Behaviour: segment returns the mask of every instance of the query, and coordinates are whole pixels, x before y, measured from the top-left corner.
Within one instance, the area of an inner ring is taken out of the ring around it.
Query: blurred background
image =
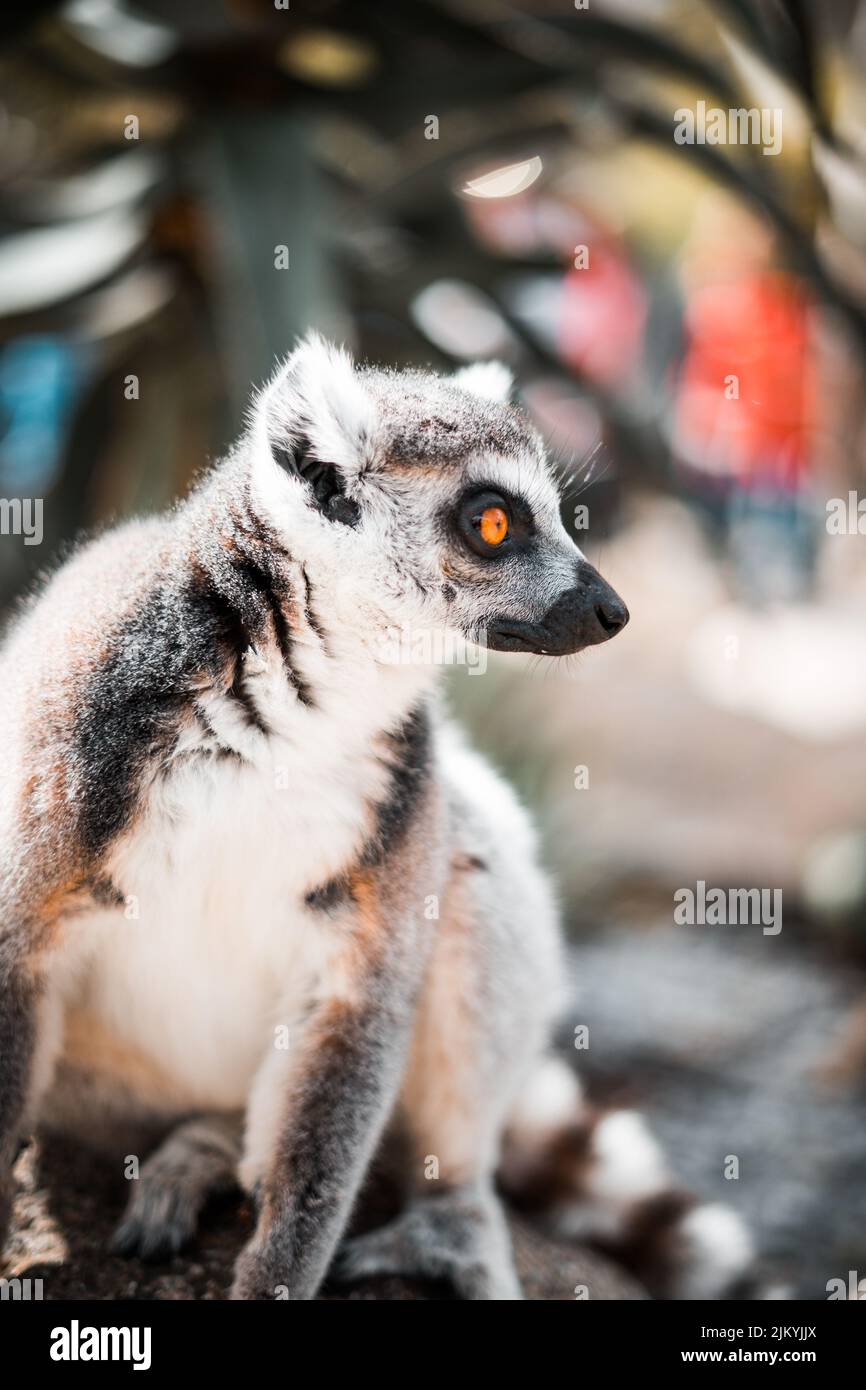
[[[493,657],[484,676],[453,672],[452,700],[474,735],[538,811],[547,859],[558,873],[573,950],[564,1046],[586,1024],[590,1045],[575,1056],[599,1101],[643,1107],[689,1184],[744,1211],[777,1282],[802,1297],[824,1298],[829,1278],[866,1277],[866,511],[862,517],[866,343],[866,4],[858,0],[590,0],[375,0],[30,1],[0,19],[0,498],[43,500],[41,544],[28,544],[2,512],[0,596],[4,610],[84,530],[169,503],[237,435],[250,388],[311,324],[377,362],[445,368],[487,356],[507,360],[564,476],[563,518],[578,543],[627,600],[633,620],[621,640],[568,666]],[[783,929],[674,925],[673,892],[697,884],[783,890]],[[678,142],[676,112],[703,109],[764,111],[779,144]]]

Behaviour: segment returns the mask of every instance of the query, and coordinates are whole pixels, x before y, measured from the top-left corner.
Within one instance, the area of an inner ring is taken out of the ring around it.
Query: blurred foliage
[[[421,325],[413,308],[424,289],[445,280],[481,296],[553,442],[572,464],[604,443],[594,519],[605,528],[617,511],[619,481],[667,486],[669,400],[663,387],[677,350],[676,257],[706,190],[723,186],[773,227],[782,259],[832,308],[859,359],[866,338],[861,106],[856,67],[866,26],[861,4],[596,2],[589,8],[479,0],[359,1],[320,0],[157,3],[74,0],[6,9],[0,68],[3,92],[0,197],[5,272],[0,275],[0,405],[5,433],[2,490],[44,488],[47,532],[38,563],[83,526],[166,501],[237,431],[248,390],[311,322],[381,360],[445,364],[461,355],[440,322]],[[560,282],[581,224],[596,243],[608,240],[647,295],[645,360],[611,381],[565,358],[552,311],[526,312],[527,288]],[[672,111],[698,101],[784,107],[785,149],[772,161],[750,146],[675,145]],[[508,208],[474,205],[461,192],[469,178],[494,166],[541,155],[543,178]],[[9,346],[22,343],[52,354],[60,392],[22,371]],[[37,559],[31,549],[6,545],[0,577],[5,593],[16,591]],[[274,247],[289,247],[290,272],[274,274]],[[26,422],[36,416],[41,432],[28,451]],[[133,408],[125,382],[134,375],[141,386]]]

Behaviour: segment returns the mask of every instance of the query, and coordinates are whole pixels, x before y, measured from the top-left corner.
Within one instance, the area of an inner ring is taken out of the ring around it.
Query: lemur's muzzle
[[[589,646],[601,643],[616,635],[628,622],[629,614],[625,604],[594,568],[584,560],[577,567],[575,587],[563,592],[540,620],[534,623],[502,618],[490,623],[487,630],[487,645],[494,650],[527,652],[557,656],[575,653]]]

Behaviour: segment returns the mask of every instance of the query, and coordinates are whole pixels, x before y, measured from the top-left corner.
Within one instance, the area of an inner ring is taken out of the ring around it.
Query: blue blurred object
[[[0,485],[5,495],[38,497],[51,490],[61,471],[64,444],[77,397],[86,374],[81,343],[72,345],[60,336],[26,336],[5,345],[0,352]]]

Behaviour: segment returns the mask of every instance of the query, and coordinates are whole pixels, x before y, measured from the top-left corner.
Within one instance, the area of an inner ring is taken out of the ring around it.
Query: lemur
[[[625,606],[564,531],[555,481],[539,434],[509,398],[510,375],[499,363],[473,365],[449,377],[355,365],[347,352],[308,336],[254,398],[241,440],[171,513],[122,525],[78,549],[18,616],[2,648],[0,860],[0,1240],[9,1215],[18,1143],[36,1126],[93,1137],[129,1121],[154,1126],[165,1137],[144,1162],[115,1241],[121,1252],[168,1256],[191,1237],[207,1197],[237,1182],[254,1196],[258,1223],[235,1268],[231,1297],[313,1299],[328,1272],[348,1279],[384,1272],[445,1278],[463,1299],[520,1298],[499,1188],[537,1205],[540,1192],[562,1230],[639,1244],[655,1226],[680,1250],[672,1291],[715,1295],[747,1262],[746,1238],[726,1210],[678,1200],[654,1144],[634,1116],[590,1113],[572,1071],[548,1051],[562,977],[556,905],[526,814],[502,779],[465,744],[440,705],[437,664],[386,658],[389,633],[415,630],[508,651],[565,655],[612,638],[628,620]],[[407,1146],[405,1203],[392,1222],[349,1239],[351,1209],[383,1137],[398,1126]]]

